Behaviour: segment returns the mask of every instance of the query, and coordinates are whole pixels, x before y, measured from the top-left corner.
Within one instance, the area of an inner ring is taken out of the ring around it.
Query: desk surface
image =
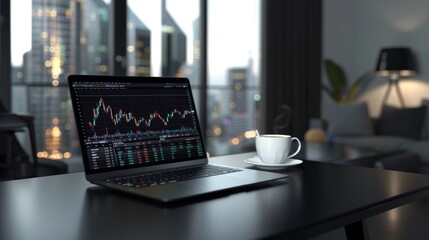
[[[304,161],[303,164],[283,170],[290,175],[288,182],[279,181],[258,187],[257,189],[199,198],[179,205],[157,205],[140,198],[94,186],[86,182],[83,173],[79,173],[5,182],[0,183],[0,239],[164,239],[255,239],[273,236],[304,237],[316,235],[360,220],[424,197],[429,196],[429,176],[311,161]],[[226,165],[248,167],[242,160],[254,155],[250,153],[213,158],[209,161]]]

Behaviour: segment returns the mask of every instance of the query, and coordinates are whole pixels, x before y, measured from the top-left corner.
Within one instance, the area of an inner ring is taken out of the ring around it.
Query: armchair
[[[41,159],[37,159],[36,142],[34,124],[34,117],[25,115],[20,115],[7,112],[7,111],[0,101],[0,142],[6,148],[0,148],[0,180],[6,180],[19,178],[23,178],[47,175],[60,174],[67,173],[67,166],[64,162]],[[15,133],[20,132],[24,132],[27,128],[31,146],[31,150],[29,154],[26,153],[16,138]]]

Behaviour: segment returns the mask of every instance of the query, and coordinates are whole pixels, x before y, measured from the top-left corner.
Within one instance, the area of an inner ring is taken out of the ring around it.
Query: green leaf
[[[369,80],[370,80],[374,73],[372,71],[368,71],[362,75],[357,79],[346,93],[345,100],[347,102],[351,102],[355,100],[360,88],[363,84]]]
[[[337,93],[333,91],[328,87],[326,85],[322,85],[322,89],[326,91],[331,98],[336,102],[342,101],[341,100],[341,96]]]
[[[332,94],[335,101],[341,100],[344,93],[347,87],[346,88],[347,83],[346,76],[342,68],[331,60],[327,59],[326,61],[325,59],[325,65],[326,71],[331,87]]]

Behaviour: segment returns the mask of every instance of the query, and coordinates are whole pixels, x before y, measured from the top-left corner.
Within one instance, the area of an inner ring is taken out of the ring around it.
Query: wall
[[[362,0],[358,1],[352,0],[325,0],[323,8],[323,32],[322,59],[332,59],[344,68],[350,85],[362,74],[369,70],[374,70],[379,51],[383,47],[405,46],[411,48],[416,55],[420,70],[420,74],[410,79],[400,81],[399,84],[404,97],[407,107],[419,106],[422,98],[429,98],[429,1],[423,0]],[[375,76],[364,89],[363,93],[359,96],[358,101],[367,101],[372,116],[377,116],[381,107],[382,98],[387,86],[387,79]],[[388,100],[388,105],[399,105],[396,92],[392,92]],[[325,95],[323,99],[323,103],[330,102],[329,98]],[[323,72],[323,82],[327,83],[325,71]]]

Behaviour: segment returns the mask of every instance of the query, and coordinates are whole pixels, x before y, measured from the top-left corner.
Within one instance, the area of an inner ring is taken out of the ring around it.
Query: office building
[[[162,54],[161,58],[162,64],[162,76],[177,76],[183,63],[186,63],[186,35],[174,20],[173,18],[167,10],[166,1],[162,0],[161,8],[162,14]]]

